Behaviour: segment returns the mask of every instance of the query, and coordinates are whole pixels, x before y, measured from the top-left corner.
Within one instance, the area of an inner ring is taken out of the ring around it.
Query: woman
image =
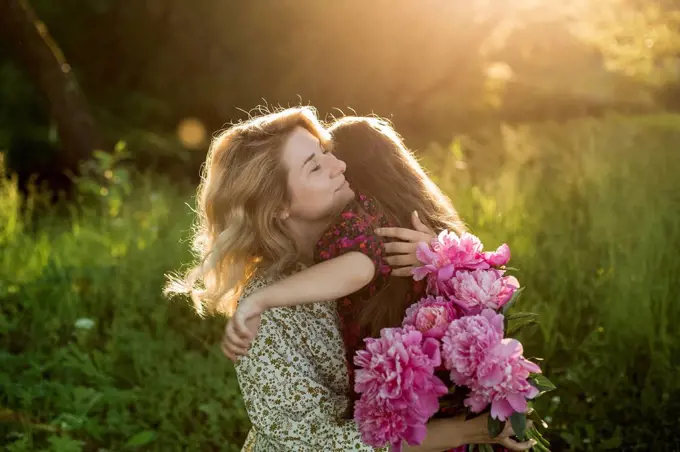
[[[328,152],[330,137],[310,108],[294,108],[252,119],[229,129],[217,137],[211,146],[198,195],[198,223],[194,245],[201,262],[182,279],[172,279],[167,292],[190,293],[199,311],[232,313],[238,299],[299,268],[313,263],[314,245],[332,219],[355,196],[344,179],[345,164]],[[354,421],[342,419],[348,403],[348,382],[334,301],[303,306],[271,309],[262,315],[259,333],[246,356],[238,361],[236,368],[245,404],[253,425],[243,450],[269,451],[373,450],[362,442]],[[465,422],[460,419],[435,420],[429,424],[427,437],[421,446],[404,450],[437,451],[468,443],[498,442],[517,450],[529,449],[530,443],[517,443],[511,440],[512,431],[509,427],[493,442],[486,432],[486,417]]]

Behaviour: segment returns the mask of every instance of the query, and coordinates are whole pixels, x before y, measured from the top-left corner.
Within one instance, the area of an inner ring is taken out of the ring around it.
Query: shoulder
[[[245,285],[239,298],[239,302],[243,299],[249,296],[253,293],[263,288],[272,283],[271,279],[266,277],[263,275],[256,275],[251,277]]]

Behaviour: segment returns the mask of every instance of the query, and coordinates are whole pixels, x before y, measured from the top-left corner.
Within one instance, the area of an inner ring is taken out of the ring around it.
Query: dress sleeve
[[[342,418],[348,403],[347,395],[334,392],[316,373],[313,366],[286,333],[285,319],[295,308],[275,308],[267,311],[262,315],[260,330],[246,356],[239,359],[236,365],[236,372],[247,412],[255,430],[281,451],[301,452],[326,450],[339,451],[375,451],[362,442],[358,429],[354,421]]]
[[[385,250],[383,238],[376,235],[370,222],[358,212],[351,211],[342,213],[340,220],[330,227],[316,245],[314,258],[316,262],[326,261],[350,252],[360,252],[370,258],[374,263],[376,270],[374,277],[369,285],[381,287],[387,282],[391,269],[385,260]]]

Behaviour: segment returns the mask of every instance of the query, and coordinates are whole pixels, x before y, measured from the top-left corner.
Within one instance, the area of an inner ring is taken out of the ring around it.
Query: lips
[[[336,192],[340,190],[346,186],[348,184],[347,181],[344,181],[342,185],[335,190]]]

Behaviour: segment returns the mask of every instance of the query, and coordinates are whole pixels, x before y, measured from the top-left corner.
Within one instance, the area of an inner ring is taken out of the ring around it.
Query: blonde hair
[[[190,294],[198,314],[232,314],[243,289],[256,272],[264,269],[276,275],[293,264],[300,256],[295,242],[287,235],[278,215],[289,200],[287,178],[288,170],[281,160],[281,151],[290,133],[298,127],[303,127],[326,145],[330,142],[330,138],[312,107],[299,107],[280,110],[250,119],[221,132],[212,140],[197,193],[197,214],[192,243],[197,263],[181,276],[169,275],[164,291],[165,295]]]

